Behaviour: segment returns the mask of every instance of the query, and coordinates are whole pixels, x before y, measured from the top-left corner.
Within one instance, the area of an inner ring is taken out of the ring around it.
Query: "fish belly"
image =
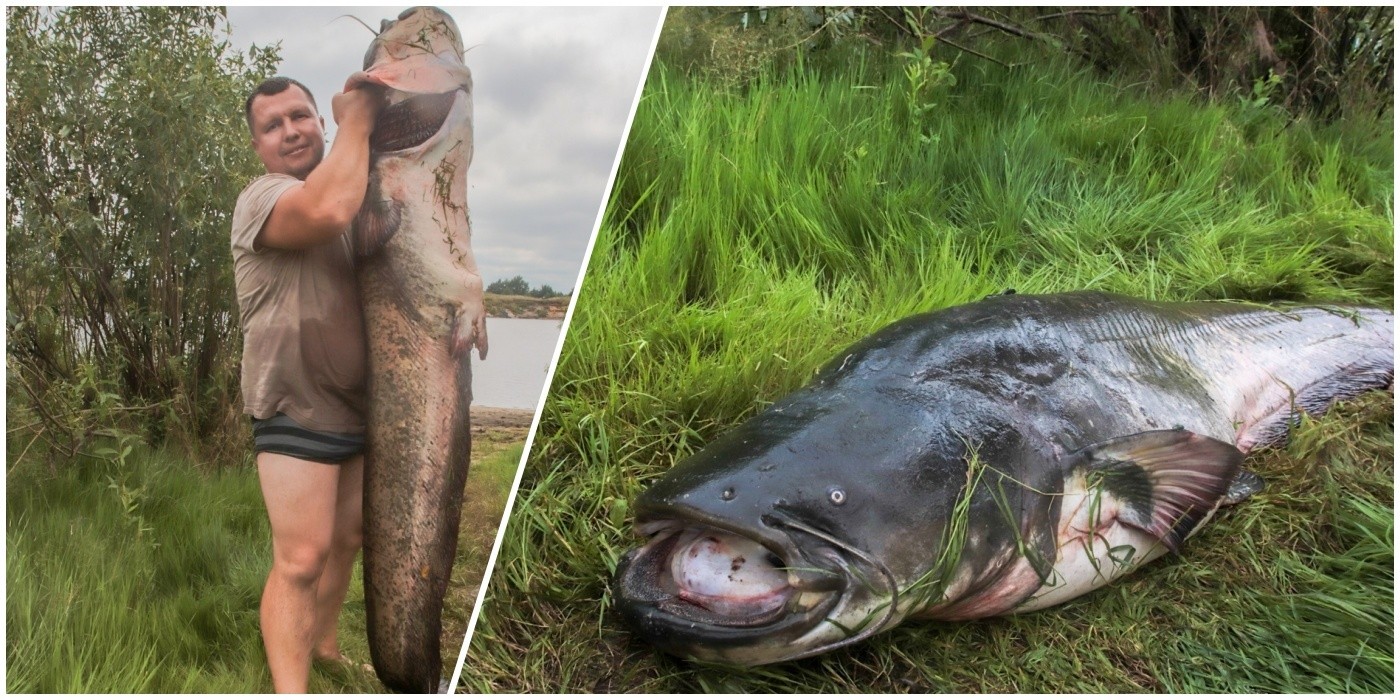
[[[1106,490],[1088,488],[1082,476],[1075,476],[1066,485],[1060,519],[1056,534],[1057,549],[1054,567],[1035,592],[1016,608],[1014,612],[1028,612],[1056,605],[1094,590],[1165,554],[1169,550],[1162,542],[1147,533],[1119,521],[1118,516],[1120,505]]]
[[[364,565],[369,642],[374,668],[390,688],[434,693],[441,676],[441,613],[455,555],[462,502],[470,457],[470,360],[466,354],[455,355],[450,350],[445,319],[409,318],[396,303],[392,290],[402,279],[373,280],[362,274],[362,300],[365,305],[370,357],[370,409],[366,465]]]

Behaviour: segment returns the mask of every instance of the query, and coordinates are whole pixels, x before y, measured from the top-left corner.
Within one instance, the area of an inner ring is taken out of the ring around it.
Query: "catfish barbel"
[[[1392,384],[1394,363],[1393,314],[1381,309],[1318,306],[1277,309],[1239,303],[1143,301],[1094,291],[1034,296],[1000,296],[899,321],[852,346],[819,371],[814,380],[683,461],[644,492],[636,504],[637,530],[652,539],[620,562],[615,584],[619,609],[643,636],[669,652],[698,659],[752,665],[810,656],[868,638],[911,617],[960,620],[1042,609],[1091,591],[1178,547],[1223,505],[1262,489],[1261,479],[1239,468],[1246,452],[1283,439],[1301,412],[1319,412],[1335,401]]]
[[[356,268],[368,340],[369,407],[365,483],[364,577],[370,654],[378,677],[392,689],[410,692],[436,692],[441,676],[441,613],[455,555],[464,486],[470,461],[471,347],[484,359],[487,348],[482,280],[472,255],[465,178],[473,153],[472,82],[458,30],[451,17],[434,8],[412,8],[384,23],[365,56],[364,71],[350,76],[345,89],[368,83],[385,87],[385,103],[370,139],[371,173],[365,201],[354,225]]]

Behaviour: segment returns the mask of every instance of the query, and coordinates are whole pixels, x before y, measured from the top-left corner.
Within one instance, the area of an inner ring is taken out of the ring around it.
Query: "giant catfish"
[[[386,99],[371,136],[371,178],[365,201],[353,227],[357,274],[368,337],[369,407],[365,486],[364,576],[370,653],[377,675],[392,689],[414,692],[437,691],[441,673],[440,638],[442,605],[455,555],[462,500],[470,454],[471,347],[484,359],[487,349],[482,280],[472,256],[465,176],[473,154],[472,83],[458,29],[451,18],[435,8],[412,8],[384,23],[365,56],[364,69],[347,80],[346,90],[368,83],[383,86]]]
[[[809,656],[870,637],[910,617],[957,620],[1042,609],[1088,592],[1179,546],[1223,505],[1261,489],[1261,479],[1239,468],[1247,451],[1282,439],[1299,415],[1393,382],[1393,315],[1381,309],[1321,306],[1275,309],[1250,304],[1150,302],[1091,291],[1037,296],[1000,296],[898,321],[840,353],[806,385],[683,461],[643,492],[637,503],[637,529],[651,541],[625,556],[617,571],[618,608],[643,636],[672,653],[747,666]]]

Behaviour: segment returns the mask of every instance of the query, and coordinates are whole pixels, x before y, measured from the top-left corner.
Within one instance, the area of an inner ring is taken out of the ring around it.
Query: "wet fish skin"
[[[487,349],[482,281],[471,252],[465,176],[472,157],[471,76],[463,62],[460,36],[452,18],[434,8],[413,8],[385,23],[366,55],[365,70],[347,80],[347,90],[367,82],[383,86],[387,100],[371,137],[371,180],[364,204],[354,226],[357,276],[368,336],[369,408],[365,482],[364,574],[370,656],[377,675],[391,689],[407,692],[437,692],[441,675],[441,612],[453,564],[470,453],[471,347],[484,357]]]
[[[1313,411],[1367,390],[1390,385],[1393,377],[1393,316],[1386,310],[1316,306],[1279,310],[1244,304],[1151,302],[1100,293],[1001,296],[897,322],[837,355],[809,384],[707,446],[659,479],[637,500],[638,526],[653,542],[626,555],[617,572],[619,610],[650,642],[682,656],[747,665],[805,657],[867,638],[910,617],[965,619],[1038,609],[1090,590],[1176,547],[1211,516],[1238,475],[1243,452],[1285,436],[1296,407]],[[742,535],[762,544],[786,562],[792,583],[790,614],[779,620],[729,620],[685,604],[660,568],[671,553],[666,537],[679,523]],[[1072,541],[1090,502],[1113,542],[1134,548],[1131,560],[1119,568],[1104,548],[1093,562],[1077,560]],[[1173,471],[1191,472],[1179,485],[1189,491],[1181,505],[1149,503],[1177,519],[1153,522],[1131,486]],[[1085,478],[1107,475],[1115,480],[1102,506],[1086,492]],[[1124,454],[1149,464],[1168,455],[1167,470],[1112,467]],[[837,593],[822,599],[832,576],[846,580]],[[1087,573],[1087,566],[1106,566],[1107,573]]]

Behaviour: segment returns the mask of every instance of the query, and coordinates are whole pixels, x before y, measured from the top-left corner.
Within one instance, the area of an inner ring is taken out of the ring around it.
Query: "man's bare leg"
[[[317,589],[332,546],[341,467],[264,452],[257,455],[259,476],[273,536],[273,565],[264,590],[260,610],[260,622],[275,692],[306,692],[316,616]]]
[[[336,514],[331,550],[319,583],[316,605],[316,622],[312,632],[314,658],[331,661],[344,661],[337,639],[339,617],[352,576],[354,562],[363,541],[362,507],[363,503],[363,455],[353,458],[342,465],[338,484]]]

